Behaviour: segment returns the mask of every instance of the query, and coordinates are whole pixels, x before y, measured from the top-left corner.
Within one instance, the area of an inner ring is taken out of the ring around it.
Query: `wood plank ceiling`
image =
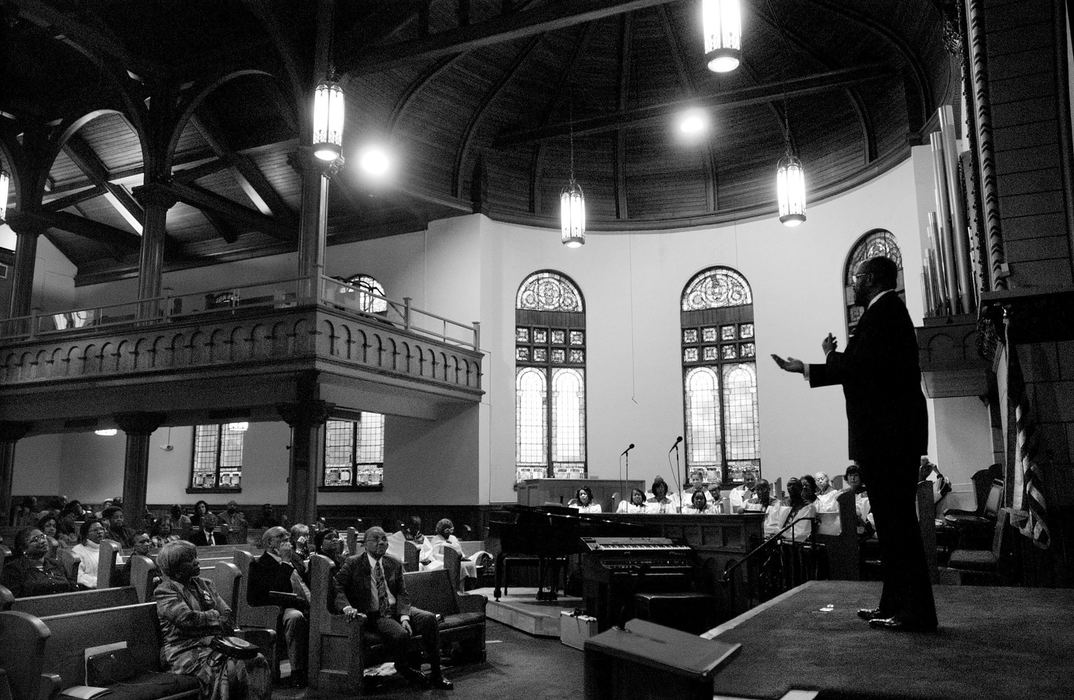
[[[429,220],[480,211],[496,219],[555,227],[559,190],[566,184],[572,130],[576,176],[586,192],[590,229],[614,231],[714,223],[773,212],[775,163],[783,153],[784,121],[808,173],[811,202],[844,191],[901,161],[929,128],[937,105],[953,102],[958,66],[943,45],[942,2],[899,0],[743,0],[743,61],[731,74],[711,74],[703,64],[699,0],[335,0],[5,0],[0,6],[0,156],[15,176],[12,205],[48,226],[47,237],[78,266],[79,284],[136,275],[142,208],[131,192],[153,172],[179,201],[168,213],[167,270],[295,250],[301,182],[290,162],[300,146],[314,75],[318,6],[332,7],[329,54],[347,94],[345,164],[330,188],[329,245],[423,229]],[[353,168],[355,149],[376,138],[389,144],[398,159],[394,183],[373,188]],[[702,107],[714,126],[699,143],[684,144],[675,136],[674,117],[686,106]]]

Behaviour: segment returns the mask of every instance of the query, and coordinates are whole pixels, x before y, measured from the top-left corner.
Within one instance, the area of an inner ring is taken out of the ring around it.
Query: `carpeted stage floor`
[[[940,626],[936,634],[898,633],[872,629],[855,615],[858,608],[876,606],[881,584],[870,582],[812,581],[726,624],[716,639],[743,644],[738,656],[715,675],[716,694],[778,699],[791,688],[819,689],[819,698],[931,698],[955,700],[1074,698],[1074,590],[962,586],[934,586]]]
[[[879,582],[810,582],[717,628],[719,640],[742,643],[742,650],[716,673],[714,692],[717,697],[776,699],[795,689],[818,690],[817,698],[855,699],[926,698],[957,700],[1074,698],[1074,590],[954,586],[934,586],[941,629],[935,634],[896,633],[872,629],[855,615],[858,608],[874,606],[879,596]],[[487,629],[487,662],[445,669],[456,685],[454,692],[413,689],[397,678],[389,678],[367,696],[379,700],[411,698],[504,698],[508,700],[574,700],[582,697],[584,653],[560,644],[559,639],[535,637],[490,620]],[[314,697],[310,691],[279,688],[273,692],[274,700]]]

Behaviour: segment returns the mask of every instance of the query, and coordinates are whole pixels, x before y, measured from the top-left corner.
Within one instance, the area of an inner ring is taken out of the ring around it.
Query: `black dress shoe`
[[[440,675],[435,675],[429,680],[430,688],[448,691],[454,689],[453,683],[449,680]]]
[[[882,612],[880,608],[862,608],[857,611],[857,616],[862,619],[867,621],[877,619],[888,617],[888,615]]]
[[[870,628],[879,629],[884,629],[894,631],[919,632],[936,632],[936,625],[927,625],[910,621],[902,620],[895,617],[889,617],[887,618],[874,618],[869,621]]]
[[[402,666],[397,663],[396,668],[397,673],[407,680],[413,685],[426,685],[428,681],[425,675],[418,670],[409,666]]]

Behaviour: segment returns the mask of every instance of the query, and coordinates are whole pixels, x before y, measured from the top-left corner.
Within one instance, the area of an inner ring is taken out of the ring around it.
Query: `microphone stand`
[[[675,477],[679,501],[677,512],[681,514],[682,510],[682,495],[681,482],[679,473],[681,469],[679,447],[679,442],[675,443],[674,450],[676,458],[675,463],[675,469],[673,473]]]

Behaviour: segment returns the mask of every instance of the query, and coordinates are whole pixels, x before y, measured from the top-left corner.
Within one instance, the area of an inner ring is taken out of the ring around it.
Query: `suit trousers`
[[[439,629],[435,614],[412,606],[409,613],[411,628],[415,636],[420,637],[425,654],[434,675],[438,675],[440,671],[439,642]],[[394,611],[391,615],[382,616],[376,613],[369,613],[371,621],[375,621],[376,629],[384,639],[390,655],[397,666],[408,666],[407,657],[410,638]]]
[[[926,627],[934,627],[937,621],[933,594],[916,511],[916,493],[918,458],[915,454],[902,457],[893,455],[867,461],[858,459],[869,497],[880,549],[883,589],[878,608],[886,616],[893,616],[905,622]]]
[[[281,626],[287,646],[287,650],[292,672],[304,670],[307,666],[308,632],[308,621],[306,615],[301,611],[295,608],[287,608],[282,612]]]

